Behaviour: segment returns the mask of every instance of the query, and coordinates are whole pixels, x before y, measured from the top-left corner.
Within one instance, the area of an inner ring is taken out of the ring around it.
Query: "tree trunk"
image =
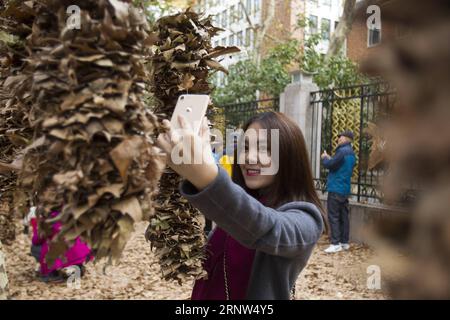
[[[356,0],[346,0],[344,4],[344,8],[342,16],[332,37],[330,43],[328,51],[326,55],[326,58],[337,55],[339,54],[341,50],[346,38],[351,30],[354,17]]]
[[[0,243],[0,300],[6,300],[8,295],[8,280],[7,276],[6,271],[5,254],[4,256],[3,251],[1,240]]]
[[[251,18],[251,13],[247,11],[243,1],[241,0],[240,3],[244,13],[247,22],[256,35],[254,53],[254,58],[257,65],[259,66],[262,57],[262,53],[261,51],[265,36],[268,36],[267,33],[271,23],[275,16],[275,0],[269,0],[268,5],[267,15],[260,25],[255,25]],[[271,39],[277,41],[272,36]],[[259,9],[263,11],[263,8]]]
[[[264,20],[261,26],[258,30],[255,46],[255,56],[257,67],[260,64],[262,55],[262,48],[265,36],[275,16],[275,0],[269,0],[267,10],[267,15]]]

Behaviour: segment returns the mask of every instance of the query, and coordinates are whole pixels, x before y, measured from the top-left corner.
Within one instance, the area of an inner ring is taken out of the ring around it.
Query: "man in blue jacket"
[[[322,163],[329,171],[327,182],[327,189],[328,193],[327,204],[328,217],[331,231],[331,244],[324,252],[331,253],[349,249],[349,205],[348,198],[350,194],[351,186],[351,180],[352,174],[356,161],[355,155],[351,144],[354,138],[353,132],[347,130],[339,134],[338,139],[338,145],[334,156],[332,157],[325,152],[321,155]]]

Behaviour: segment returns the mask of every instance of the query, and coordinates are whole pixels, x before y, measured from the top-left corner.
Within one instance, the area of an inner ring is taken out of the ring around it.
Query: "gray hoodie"
[[[290,299],[290,292],[299,274],[305,266],[323,230],[323,220],[317,207],[311,203],[297,201],[284,204],[276,209],[265,206],[251,196],[242,188],[233,182],[224,169],[218,165],[219,173],[215,180],[204,189],[199,192],[191,183],[185,180],[180,185],[180,192],[185,197],[209,219],[214,221],[219,226],[245,247],[256,250],[247,292],[247,299],[253,300],[260,299]]]

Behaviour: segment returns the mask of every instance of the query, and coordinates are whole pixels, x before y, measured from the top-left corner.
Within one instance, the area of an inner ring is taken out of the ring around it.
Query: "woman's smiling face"
[[[268,145],[267,134],[259,134],[259,129],[264,129],[258,122],[254,122],[248,127],[247,131],[252,130],[256,133],[257,139],[257,148],[249,148],[249,141],[245,139],[245,152],[241,152],[239,156],[239,165],[247,187],[250,189],[255,190],[261,189],[270,186],[275,180],[275,175],[261,174],[261,168],[269,168],[271,165],[271,160],[270,149]],[[268,160],[261,161],[262,156],[266,159],[268,156]],[[268,152],[260,152],[266,150]]]

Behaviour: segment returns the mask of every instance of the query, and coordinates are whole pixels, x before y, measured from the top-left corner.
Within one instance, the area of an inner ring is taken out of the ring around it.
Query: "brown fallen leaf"
[[[119,211],[124,214],[128,214],[134,221],[134,222],[138,222],[142,220],[142,216],[143,216],[141,207],[136,197],[129,197],[117,203],[112,206],[112,209]]]

